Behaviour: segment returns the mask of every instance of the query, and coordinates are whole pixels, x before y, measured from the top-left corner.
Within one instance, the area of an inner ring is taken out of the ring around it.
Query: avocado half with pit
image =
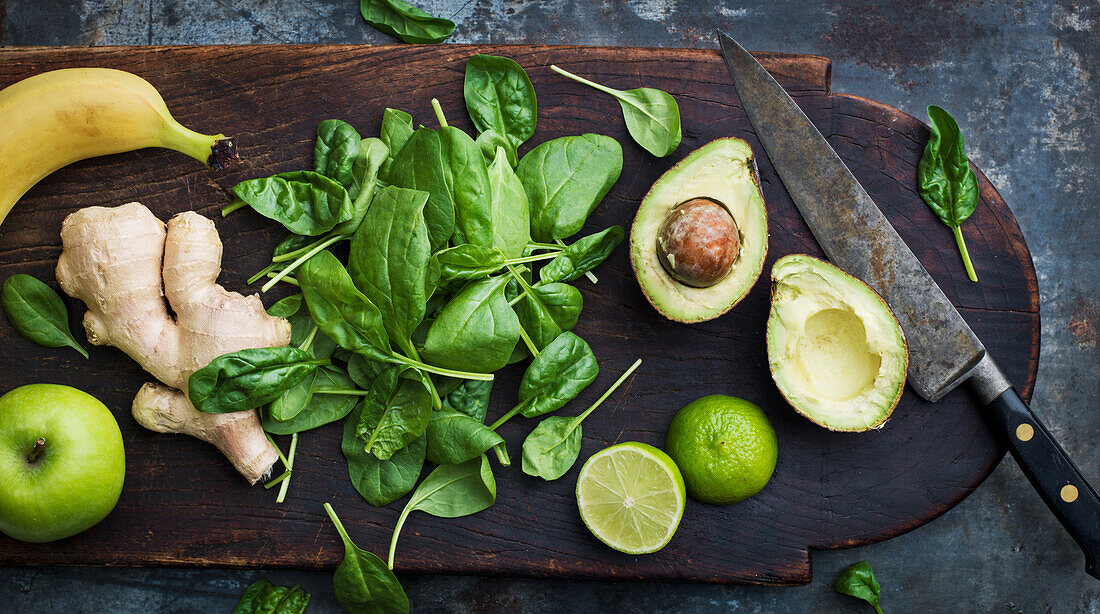
[[[698,148],[657,180],[639,206],[631,232],[631,262],[643,293],[659,313],[672,320],[688,323],[700,322],[718,317],[736,305],[750,290],[762,271],[768,243],[767,217],[752,150],[745,141],[735,138],[721,138]]]
[[[831,430],[857,432],[881,427],[891,414],[902,395],[908,363],[907,345],[902,328],[886,302],[868,285],[831,264],[806,255],[789,255],[778,260],[772,267],[772,300],[766,335],[770,371],[779,390],[794,409],[816,424]]]

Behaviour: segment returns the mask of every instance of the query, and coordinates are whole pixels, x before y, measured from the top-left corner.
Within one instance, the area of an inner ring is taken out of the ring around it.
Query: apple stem
[[[36,461],[42,450],[45,444],[45,438],[39,438],[36,442],[34,447],[28,456],[28,460],[32,463]]]

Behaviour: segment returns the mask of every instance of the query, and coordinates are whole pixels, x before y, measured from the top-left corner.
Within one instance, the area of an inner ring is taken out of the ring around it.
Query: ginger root
[[[279,454],[263,432],[256,410],[226,414],[205,414],[196,410],[187,397],[188,380],[192,373],[221,355],[243,349],[288,345],[291,327],[286,320],[267,315],[259,298],[228,292],[215,283],[221,269],[222,246],[213,222],[193,212],[177,214],[165,225],[139,202],[115,207],[87,207],[67,216],[61,229],[63,248],[55,273],[62,290],[88,305],[84,321],[90,343],[118,347],[163,384],[146,383],[133,400],[132,415],[144,427],[159,432],[188,434],[217,446],[251,484],[269,473]]]

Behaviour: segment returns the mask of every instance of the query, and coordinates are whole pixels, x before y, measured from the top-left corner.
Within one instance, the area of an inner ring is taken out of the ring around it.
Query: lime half
[[[686,495],[684,481],[677,466],[667,454],[648,444],[627,442],[606,448],[590,457],[582,467],[578,479],[576,493],[581,518],[593,535],[615,550],[630,554],[646,554],[658,551],[669,542],[677,530],[685,509]]]

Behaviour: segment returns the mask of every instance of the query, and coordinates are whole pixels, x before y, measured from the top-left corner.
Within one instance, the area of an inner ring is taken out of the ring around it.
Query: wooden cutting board
[[[884,429],[862,434],[829,433],[796,415],[779,396],[768,374],[764,342],[770,264],[787,253],[822,254],[755,137],[716,51],[536,46],[248,46],[34,49],[0,49],[0,87],[45,70],[77,66],[107,66],[136,72],[158,86],[177,118],[197,130],[235,135],[245,162],[227,173],[213,173],[174,151],[148,150],[82,162],[57,172],[26,194],[0,229],[0,277],[27,272],[55,286],[53,269],[60,251],[59,228],[64,217],[80,207],[142,201],[164,220],[180,210],[196,210],[215,219],[226,247],[221,282],[233,291],[254,292],[243,281],[262,266],[285,231],[250,211],[219,218],[230,185],[247,178],[310,167],[315,124],[332,116],[349,121],[365,135],[377,134],[383,107],[398,107],[431,126],[430,98],[438,96],[452,123],[470,129],[462,104],[463,64],[474,52],[511,56],[529,71],[540,100],[536,142],[589,131],[612,135],[623,144],[625,163],[619,182],[590,219],[585,233],[616,223],[628,228],[638,204],[655,179],[689,151],[719,136],[745,138],[756,150],[770,221],[769,265],[751,293],[736,309],[716,321],[690,326],[665,321],[645,302],[631,272],[625,245],[598,269],[599,284],[578,280],[586,305],[576,332],[590,342],[601,365],[600,379],[561,413],[570,416],[586,406],[638,356],[645,360],[636,377],[586,422],[581,460],[613,442],[636,440],[661,446],[668,423],[679,407],[704,394],[723,393],[750,399],[765,409],[777,431],[781,449],[776,473],[764,492],[740,504],[720,508],[690,501],[678,534],[663,551],[643,558],[612,552],[591,536],[579,520],[573,492],[579,465],[553,484],[526,476],[517,468],[497,468],[497,505],[471,518],[446,520],[415,513],[406,524],[397,556],[398,571],[782,584],[810,581],[809,550],[863,544],[904,533],[942,514],[978,487],[1004,454],[966,390],[957,390],[933,406],[908,390]],[[333,568],[343,552],[320,504],[331,501],[360,545],[383,555],[403,500],[384,508],[369,507],[350,486],[337,423],[302,435],[289,499],[277,506],[273,491],[247,485],[212,447],[192,439],[146,432],[128,416],[132,396],[149,377],[115,348],[92,348],[89,362],[69,350],[41,349],[18,336],[6,321],[0,322],[0,392],[35,381],[71,384],[100,397],[115,413],[125,437],[128,466],[124,493],[111,517],[84,534],[54,544],[25,544],[0,536],[0,564],[158,565]],[[1008,207],[980,171],[981,204],[964,229],[981,284],[967,281],[949,230],[936,220],[915,192],[915,168],[929,132],[919,120],[878,102],[829,92],[830,61],[822,57],[764,53],[758,56],[816,123],[1026,397],[1032,392],[1038,361],[1039,320],[1036,278],[1026,244]],[[683,120],[683,143],[672,156],[657,160],[631,142],[615,100],[552,74],[551,62],[616,88],[657,87],[677,97]],[[499,415],[513,403],[520,370],[510,369],[498,379],[489,416]],[[532,421],[516,419],[502,429],[515,457]],[[67,300],[77,336],[83,304]]]

